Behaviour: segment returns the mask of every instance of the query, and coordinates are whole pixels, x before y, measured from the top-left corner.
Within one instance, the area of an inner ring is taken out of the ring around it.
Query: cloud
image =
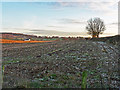
[[[90,1],[86,0],[2,0],[2,2],[118,2],[120,0],[88,0]]]
[[[28,32],[26,33],[31,34],[43,36],[72,36],[76,37],[79,36],[84,37],[89,36],[91,35],[89,35],[85,32],[66,32],[53,30],[43,29],[37,29],[33,30],[29,30],[32,32]],[[108,33],[106,32],[101,35],[99,36],[108,36],[117,35],[113,33]]]
[[[102,1],[98,0],[97,1],[95,0],[96,1],[92,0],[87,1],[89,0],[73,0],[75,1],[71,0],[67,1],[68,0],[58,0],[55,2],[43,2],[39,3],[39,2],[35,4],[42,5],[40,4],[48,5],[52,8],[50,9],[59,10],[63,10],[64,8],[71,7],[75,7],[88,10],[91,12],[94,12],[99,14],[99,13],[104,15],[115,16],[113,15],[118,15],[118,0],[100,0]]]
[[[120,22],[118,23],[119,22],[115,22],[108,24],[111,25],[115,25],[120,26]]]
[[[85,32],[66,32],[53,30],[43,29],[45,30],[36,29],[34,30],[30,30],[29,34],[35,34],[39,35],[37,34],[44,36],[57,36],[55,35],[60,36],[86,36],[88,34]],[[27,33],[28,33],[28,32],[27,31]]]
[[[118,23],[116,22],[114,23],[110,23],[110,25],[118,25]]]
[[[57,28],[65,28],[63,26],[59,26],[49,25],[46,27]]]
[[[60,19],[61,24],[62,23],[71,24],[86,24],[86,21],[82,21],[75,19],[63,18],[65,19]]]
[[[117,6],[118,3],[113,2],[115,3],[111,2],[105,2],[97,3],[99,2],[95,3],[97,2],[91,2],[90,4],[89,2],[88,9],[90,10],[100,12],[104,14],[114,15],[112,14],[116,15],[115,14],[117,15],[118,9],[117,8],[118,4]]]
[[[74,3],[73,1],[69,2],[71,1],[67,2],[66,0],[66,2],[63,0],[57,0],[59,1],[55,4],[54,4],[56,8],[54,9],[58,8],[71,7],[77,7],[83,9],[85,9],[93,11],[99,12],[103,14],[116,15],[117,15],[118,9],[117,10],[118,6],[118,0],[114,1],[116,0],[107,0],[97,1],[89,0],[89,3],[88,0],[74,0]]]
[[[57,2],[119,2],[119,0],[88,0],[90,1],[86,0],[57,0]]]

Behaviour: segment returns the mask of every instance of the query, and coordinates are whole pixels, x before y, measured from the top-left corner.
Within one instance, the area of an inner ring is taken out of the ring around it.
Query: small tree
[[[91,19],[87,21],[87,24],[86,29],[88,32],[88,34],[92,35],[92,38],[98,37],[97,38],[99,37],[99,34],[103,34],[103,33],[105,30],[105,25],[103,21],[99,18],[96,18],[92,19],[91,17]]]

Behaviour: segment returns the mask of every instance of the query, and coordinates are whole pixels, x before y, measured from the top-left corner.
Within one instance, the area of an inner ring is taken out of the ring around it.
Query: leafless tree
[[[93,36],[91,37],[94,38],[96,37],[99,38],[99,34],[103,34],[103,33],[105,30],[106,29],[105,26],[104,22],[99,18],[96,18],[92,19],[92,18],[86,22],[88,23],[87,24],[86,29],[88,32],[87,33]]]

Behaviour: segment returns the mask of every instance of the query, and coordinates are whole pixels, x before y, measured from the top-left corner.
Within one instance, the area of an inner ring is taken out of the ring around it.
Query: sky
[[[118,1],[116,0],[109,0],[109,2],[104,0],[104,2],[101,0],[101,2],[92,2],[92,0],[89,1],[89,2],[86,0],[82,0],[78,2],[78,0],[71,1],[67,2],[69,1],[64,2],[64,0],[55,0],[47,2],[48,1],[43,2],[43,0],[38,2],[39,1],[33,2],[27,2],[29,1],[23,2],[13,2],[15,1],[10,2],[9,0],[5,2],[4,0],[2,3],[2,26],[3,30],[1,31],[0,32],[6,32],[21,33],[45,36],[56,36],[54,35],[61,36],[88,36],[86,31],[85,28],[87,24],[87,21],[91,18],[99,17],[100,18],[103,20],[106,26],[106,29],[103,35],[100,36],[110,36],[118,34]]]

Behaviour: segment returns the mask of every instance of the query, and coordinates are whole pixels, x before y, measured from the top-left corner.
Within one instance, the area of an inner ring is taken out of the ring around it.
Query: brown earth
[[[19,86],[21,86],[27,88],[36,88],[47,87],[66,88],[70,87],[69,88],[73,87],[77,88],[81,88],[82,78],[82,73],[86,70],[88,75],[87,78],[87,88],[118,88],[120,83],[118,67],[118,62],[119,56],[118,47],[114,45],[108,44],[104,42],[99,41],[93,41],[78,39],[76,40],[67,40],[51,42],[35,43],[29,44],[31,43],[11,44],[3,44],[2,48],[3,52],[2,54],[3,56],[3,66],[5,67],[4,76],[3,88],[13,88]]]

